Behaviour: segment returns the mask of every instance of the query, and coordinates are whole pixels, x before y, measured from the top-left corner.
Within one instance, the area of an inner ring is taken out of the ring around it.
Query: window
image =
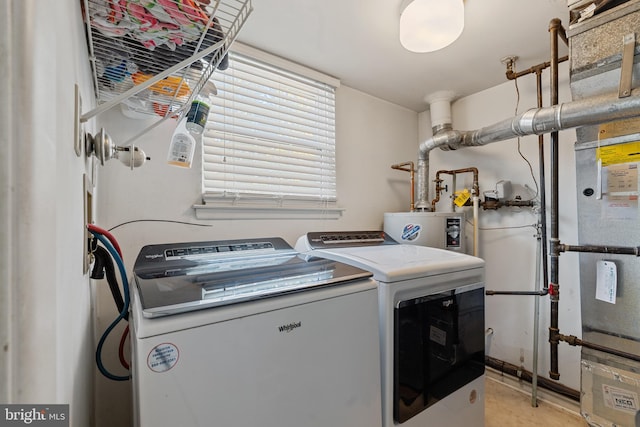
[[[206,206],[216,209],[229,208],[236,210],[259,210],[311,212],[335,209],[336,195],[335,122],[335,84],[319,81],[242,53],[231,52],[229,69],[213,73],[212,79],[219,92],[213,99],[207,125],[203,138],[203,168],[202,175],[203,197]]]

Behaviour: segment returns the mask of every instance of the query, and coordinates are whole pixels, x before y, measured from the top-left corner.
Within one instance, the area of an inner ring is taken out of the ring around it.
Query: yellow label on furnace
[[[601,160],[603,167],[615,164],[640,162],[640,142],[632,142],[596,148],[596,160]]]

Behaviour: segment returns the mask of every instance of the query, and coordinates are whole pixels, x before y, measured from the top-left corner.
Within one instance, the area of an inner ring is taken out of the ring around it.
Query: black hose
[[[90,277],[93,279],[102,279],[106,276],[112,296],[117,308],[118,312],[122,312],[124,305],[124,301],[117,279],[113,262],[109,253],[106,249],[100,246],[97,246],[94,251],[95,261]],[[124,318],[127,319],[128,315]]]

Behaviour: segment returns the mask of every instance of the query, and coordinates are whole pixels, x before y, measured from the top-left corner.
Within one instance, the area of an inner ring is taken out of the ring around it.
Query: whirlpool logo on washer
[[[284,332],[288,333],[292,331],[297,328],[301,327],[301,321],[297,322],[294,322],[284,325],[279,326],[278,328],[279,332]]]

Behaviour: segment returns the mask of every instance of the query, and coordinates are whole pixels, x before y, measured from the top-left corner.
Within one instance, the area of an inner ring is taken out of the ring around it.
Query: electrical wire
[[[479,227],[478,230],[485,231],[503,230],[510,229],[519,229],[531,227],[537,230],[538,226],[537,222],[536,224],[529,224],[513,226],[499,227]],[[469,220],[465,220],[466,224],[473,226],[473,222]]]
[[[488,228],[483,227],[479,227],[479,230],[486,231],[504,230],[511,229],[519,229],[532,227],[531,228],[537,229],[537,224],[529,224],[527,225],[514,226],[498,227],[486,227]]]
[[[122,310],[117,317],[107,328],[100,338],[96,351],[96,363],[99,370],[105,377],[115,381],[125,381],[129,380],[130,376],[121,376],[110,373],[103,364],[102,359],[102,349],[107,337],[115,327],[121,320],[125,319],[128,314],[130,301],[129,291],[129,287],[127,279],[126,272],[122,259],[112,243],[100,232],[96,230],[97,227],[88,227],[88,230],[102,243],[112,256],[118,266],[122,281],[124,297],[124,305]]]
[[[524,155],[521,150],[521,141],[520,137],[517,137],[517,149],[518,153],[522,159],[526,162],[529,168],[531,176],[535,185],[536,191],[535,196],[527,200],[535,200],[538,196],[540,189],[532,167],[531,163]],[[520,93],[518,83],[518,79],[515,77],[514,81],[516,93],[516,103],[514,115],[518,114],[519,105],[520,101]],[[515,70],[515,63],[514,65],[514,72]]]
[[[204,224],[194,223],[183,221],[172,220],[152,219],[139,219],[137,220],[133,220],[124,222],[116,225],[110,228],[109,231],[113,231],[113,230],[122,226],[134,223],[141,222],[154,222],[173,223],[187,225],[203,227],[211,227],[214,225],[208,224]]]

